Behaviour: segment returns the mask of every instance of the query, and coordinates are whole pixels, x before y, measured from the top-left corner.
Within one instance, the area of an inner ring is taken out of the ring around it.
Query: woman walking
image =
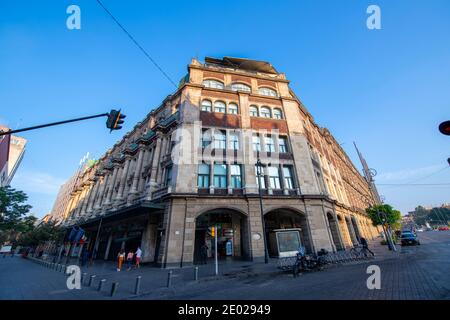
[[[134,253],[130,250],[127,255],[127,271],[131,270],[132,260],[133,262]]]
[[[118,262],[117,271],[121,271],[122,266],[125,259],[125,252],[122,248],[118,254]]]

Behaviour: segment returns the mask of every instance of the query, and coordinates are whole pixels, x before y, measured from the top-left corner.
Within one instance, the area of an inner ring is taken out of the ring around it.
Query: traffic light
[[[209,232],[210,236],[214,238],[215,236],[215,227],[209,227]]]
[[[109,128],[111,133],[114,130],[118,130],[122,128],[121,124],[125,123],[123,119],[127,116],[123,114],[122,114],[120,110],[116,110],[112,109],[108,115],[108,118],[106,124],[107,128]]]
[[[439,126],[439,130],[442,134],[446,135],[450,135],[450,121],[444,121],[446,122],[442,122]]]

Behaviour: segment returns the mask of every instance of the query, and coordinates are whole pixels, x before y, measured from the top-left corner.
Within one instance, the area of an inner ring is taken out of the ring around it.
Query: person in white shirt
[[[135,251],[136,262],[135,267],[138,268],[140,267],[140,260],[142,255],[142,251],[139,246],[136,252]]]

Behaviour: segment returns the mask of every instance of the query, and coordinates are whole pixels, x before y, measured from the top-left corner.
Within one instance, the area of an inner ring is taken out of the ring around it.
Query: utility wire
[[[431,183],[427,184],[403,183],[396,183],[398,184],[392,183],[394,184],[378,184],[376,185],[385,186],[450,186],[450,183]]]
[[[172,84],[177,88],[179,87],[177,85],[170,77],[159,65],[149,54],[138,42],[126,29],[115,17],[105,6],[100,0],[95,0],[122,30],[130,39],[144,54],[151,62],[164,76]]]

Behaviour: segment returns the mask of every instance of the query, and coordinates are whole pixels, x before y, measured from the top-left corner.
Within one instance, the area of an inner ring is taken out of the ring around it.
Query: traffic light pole
[[[46,127],[54,126],[68,123],[86,120],[101,117],[106,117],[110,114],[108,113],[104,113],[102,114],[101,114],[90,116],[73,119],[62,121],[45,124],[21,129],[11,130],[4,132],[0,132],[0,136],[11,134],[38,129]]]

